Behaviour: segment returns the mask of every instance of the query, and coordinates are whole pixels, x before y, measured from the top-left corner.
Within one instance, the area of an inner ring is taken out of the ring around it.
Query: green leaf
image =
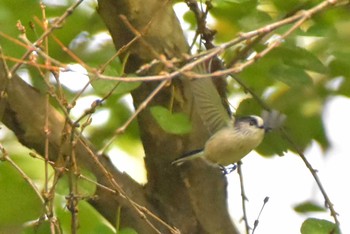
[[[336,234],[340,234],[339,226],[338,228],[337,225],[329,221],[325,220],[318,219],[314,218],[310,218],[306,220],[305,220],[302,225],[301,228],[301,233],[304,234],[327,234],[331,233]]]
[[[231,3],[229,2],[233,3],[237,3],[238,4],[248,2],[252,0],[223,0],[223,2],[226,2]]]
[[[166,132],[174,134],[178,134],[180,135],[189,133],[191,131],[192,127],[191,123],[188,117],[188,116],[183,113],[174,113],[170,112],[167,108],[160,106],[154,106],[150,108],[150,110],[152,115],[155,119],[161,128]]]
[[[301,149],[305,149],[311,142],[313,138],[321,145],[323,149],[327,149],[330,145],[326,136],[324,123],[321,117],[322,109],[324,101],[320,96],[320,91],[316,90],[316,86],[307,86],[309,87],[292,88],[288,89],[276,99],[270,102],[271,106],[286,115],[287,117],[284,127],[288,134],[294,142]],[[295,148],[289,146],[289,149],[295,152]]]
[[[94,78],[90,77],[91,83],[94,89],[97,93],[98,94],[103,96],[107,94],[112,90],[115,88],[113,92],[114,95],[123,94],[127,93],[137,88],[142,83],[140,82],[126,82],[110,80],[98,79],[95,80]],[[116,70],[109,68],[105,73],[106,75],[115,76],[120,76]],[[130,74],[127,76],[134,76],[134,74]]]
[[[309,76],[304,70],[289,66],[281,64],[280,66],[274,67],[270,70],[270,74],[276,79],[292,87],[297,87],[312,84],[312,80]]]
[[[306,201],[306,202],[301,203],[295,206],[294,209],[295,211],[299,213],[316,212],[321,212],[325,211],[325,208],[321,206],[310,201]]]
[[[235,115],[238,116],[254,115],[258,115],[259,116],[262,110],[260,105],[252,98],[247,98],[240,102],[239,106],[236,110]]]
[[[328,71],[327,70],[326,68],[323,64],[314,54],[307,50],[299,47],[295,47],[291,48],[287,47],[279,47],[270,53],[273,54],[271,55],[277,56],[282,59],[285,65],[289,65],[289,66],[312,71],[320,73],[324,73]]]
[[[51,225],[50,221],[46,220],[45,221],[41,221],[39,225],[31,225],[25,226],[21,233],[22,234],[46,234],[51,232],[51,228],[50,230]]]
[[[215,1],[212,1],[214,6],[210,11],[211,15],[215,20],[212,28],[216,30],[215,40],[219,42],[223,41],[232,40],[232,35],[238,34],[238,32],[255,30],[256,29],[271,21],[271,19],[266,13],[259,10],[258,9],[259,2],[255,0],[219,0]]]
[[[342,77],[342,81],[338,90],[339,94],[343,95],[350,96],[350,68],[349,70],[350,64],[350,53],[344,52],[345,53],[337,52],[334,59],[330,62],[329,67],[330,71],[330,75],[332,75],[332,77]]]
[[[7,229],[10,230],[13,228],[13,230],[19,229],[18,232],[22,227],[22,223],[39,218],[42,213],[42,204],[38,196],[28,182],[8,163],[0,162],[0,194],[1,192],[0,201],[0,205],[1,209],[0,216],[0,233],[5,233]]]
[[[329,66],[331,75],[334,76],[341,76],[350,77],[350,72],[349,68],[350,64],[350,59],[349,61],[350,55],[348,54],[342,54],[340,58],[340,56],[330,62]]]
[[[118,233],[123,234],[137,234],[137,233],[134,229],[130,228],[125,228],[121,229]]]
[[[105,218],[85,200],[80,200],[77,206],[78,210],[79,210],[78,214],[79,226],[77,234],[83,234],[87,233],[92,234],[96,234],[100,233],[109,234],[116,233],[114,229]],[[60,221],[61,227],[63,231],[62,233],[71,233],[71,212],[67,209],[66,204],[67,200],[66,200],[65,196],[57,195],[55,198],[55,213]]]
[[[190,28],[191,30],[195,30],[196,28],[196,20],[194,15],[193,12],[189,11],[187,11],[183,16],[183,18],[186,22],[190,24]]]

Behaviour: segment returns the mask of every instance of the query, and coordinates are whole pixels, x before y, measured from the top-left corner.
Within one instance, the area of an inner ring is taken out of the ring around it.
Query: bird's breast
[[[207,142],[205,146],[204,152],[204,156],[210,161],[224,166],[238,162],[240,160],[252,150],[260,144],[263,138],[264,132],[255,134],[241,134],[232,128],[227,128],[219,131],[210,138]]]

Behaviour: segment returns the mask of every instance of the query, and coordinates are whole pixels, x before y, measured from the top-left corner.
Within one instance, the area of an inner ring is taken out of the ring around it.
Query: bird
[[[225,109],[220,96],[211,78],[209,76],[208,78],[188,79],[184,82],[188,82],[193,96],[195,108],[199,115],[203,123],[207,128],[210,135],[203,148],[194,150],[186,153],[172,162],[173,165],[179,165],[187,161],[198,158],[203,158],[212,163],[217,164],[221,167],[229,166],[239,161],[261,143],[264,137],[266,129],[264,124],[264,120],[261,117],[254,115],[245,116],[236,118]],[[197,67],[196,71],[202,73],[206,71],[201,67]]]
[[[206,142],[203,149],[199,149],[189,152],[172,162],[174,165],[180,165],[186,161],[198,158],[203,158],[212,163],[217,164],[221,167],[225,167],[238,162],[261,143],[264,137],[265,131],[264,123],[263,119],[258,116],[250,115],[252,116],[247,116],[236,118],[233,125],[222,128],[210,137]]]

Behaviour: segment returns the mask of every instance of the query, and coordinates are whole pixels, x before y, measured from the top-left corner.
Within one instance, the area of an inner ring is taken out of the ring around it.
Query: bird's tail
[[[172,162],[172,165],[180,165],[186,161],[201,157],[203,153],[203,149],[198,149],[196,150],[195,150],[188,152],[184,154],[180,157],[176,159]]]

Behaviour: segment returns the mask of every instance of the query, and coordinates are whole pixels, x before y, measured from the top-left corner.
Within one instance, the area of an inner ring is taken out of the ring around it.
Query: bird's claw
[[[235,169],[236,171],[237,165],[235,164],[231,164],[231,165],[224,167],[226,166],[219,165],[221,170],[225,176],[226,175],[232,173]]]

